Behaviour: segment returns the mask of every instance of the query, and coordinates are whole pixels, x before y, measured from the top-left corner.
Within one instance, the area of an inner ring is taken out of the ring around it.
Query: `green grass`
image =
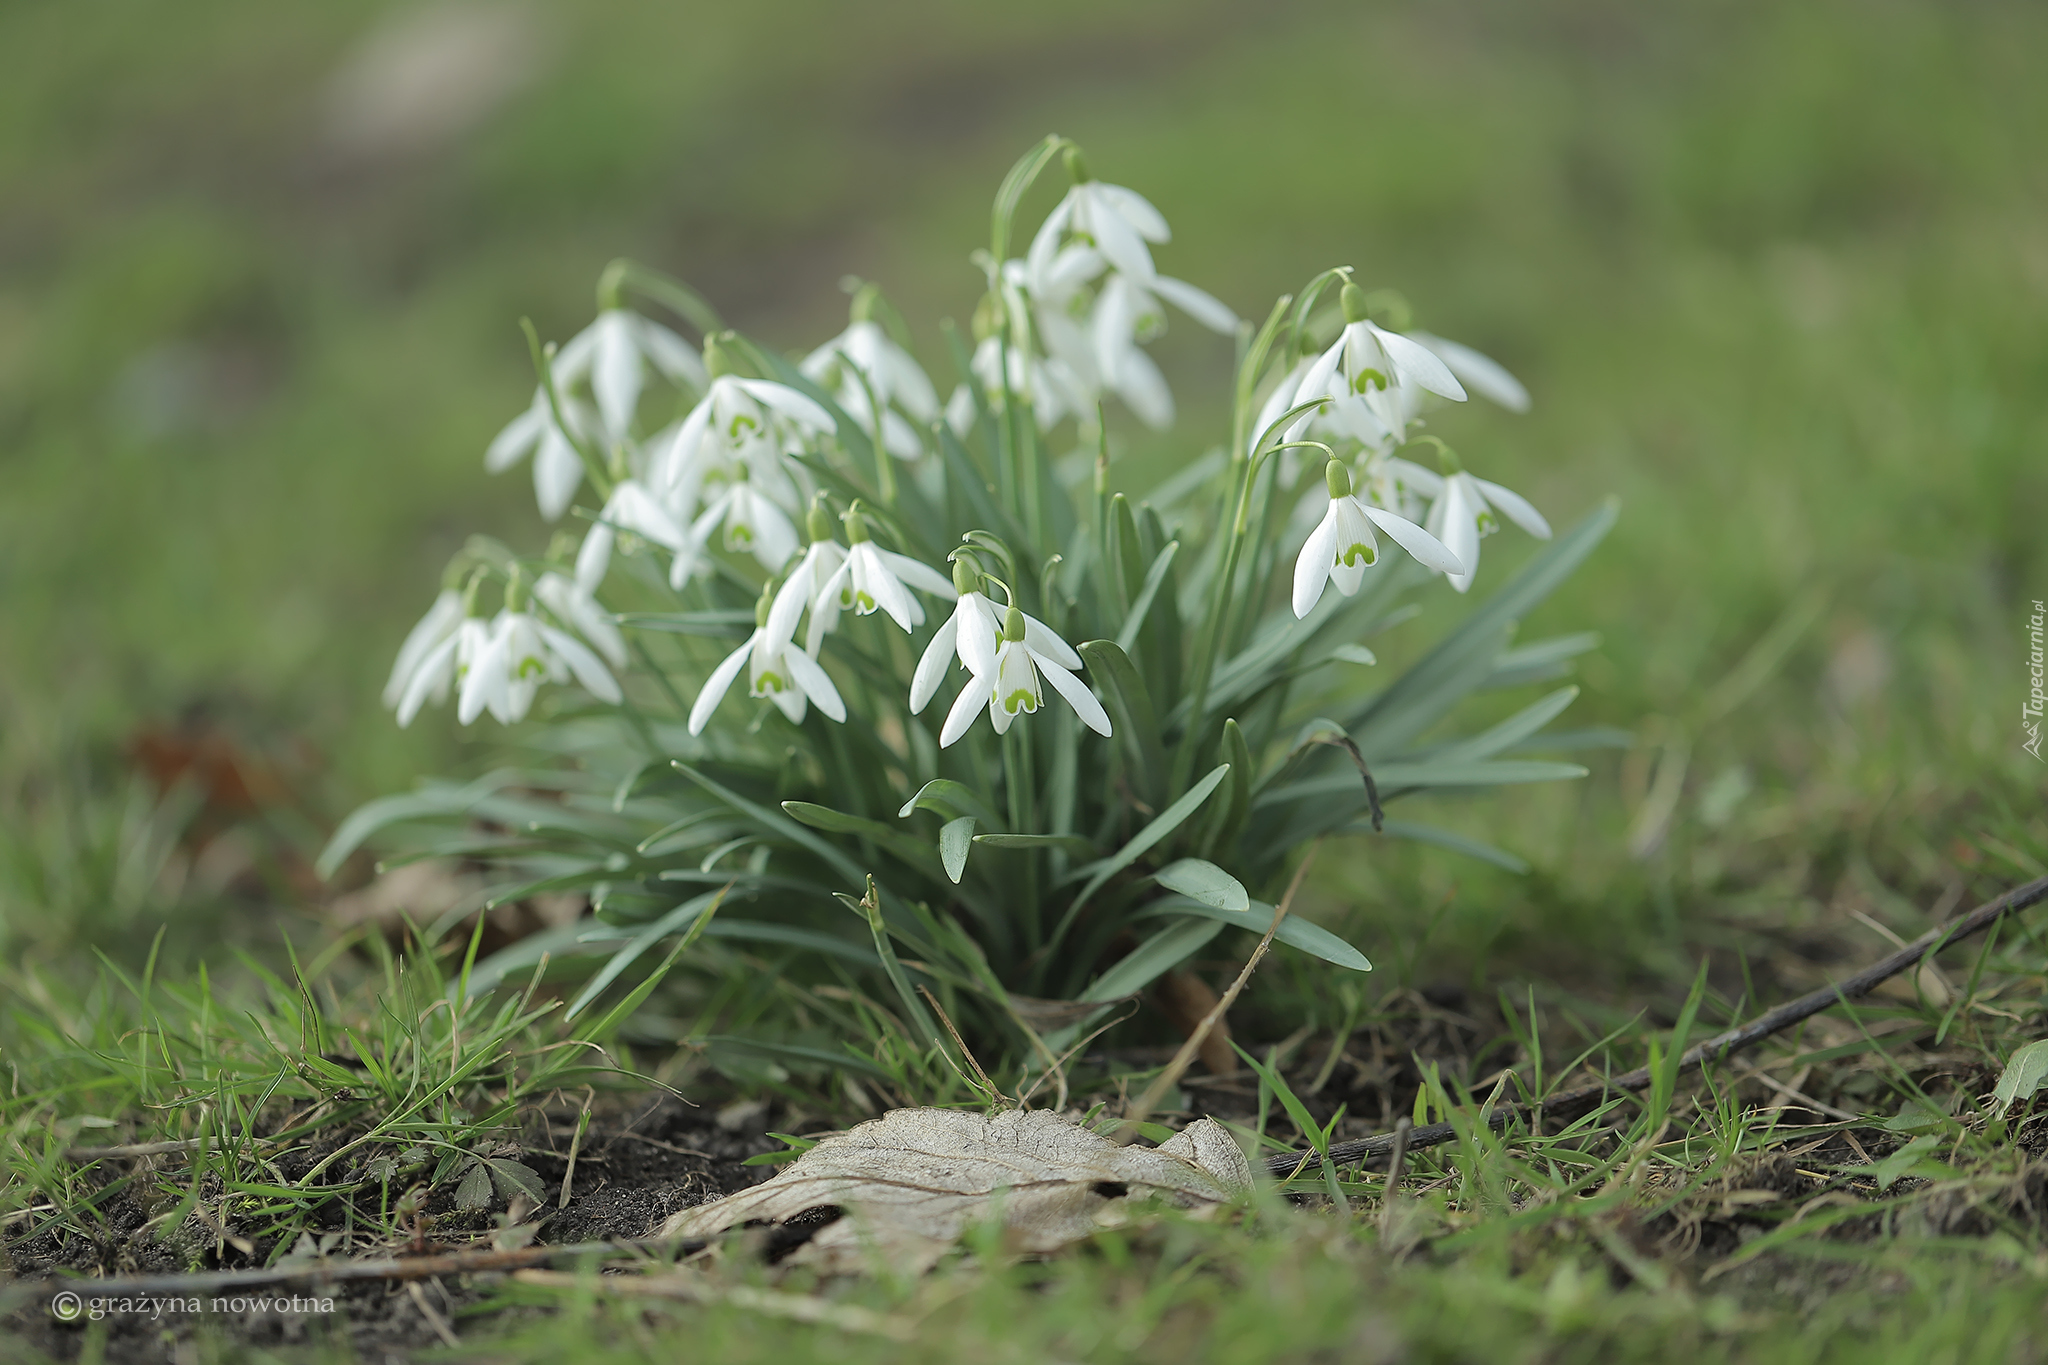
[[[1870,921],[1910,937],[1952,896],[1971,901],[2048,864],[2043,769],[2018,750],[2025,605],[2047,594],[2048,175],[2037,152],[2048,19],[2025,4],[1622,7],[1603,4],[957,9],[586,6],[550,16],[541,75],[474,134],[417,163],[345,167],[320,153],[315,89],[373,10],[287,12],[216,0],[106,23],[20,6],[0,18],[0,950],[8,954],[6,1213],[54,1200],[87,1237],[102,1179],[52,1157],[46,1129],[109,1116],[124,1137],[192,1136],[308,1056],[306,1012],[426,1044],[348,1123],[403,1155],[418,1121],[467,1151],[478,1118],[408,1116],[405,1094],[446,1093],[447,1017],[369,972],[302,1007],[223,953],[243,943],[289,984],[280,932],[328,952],[299,870],[338,814],[425,771],[482,771],[500,744],[433,714],[402,735],[373,704],[389,655],[469,529],[539,543],[526,484],[480,474],[481,446],[529,392],[519,315],[566,336],[604,260],[630,253],[692,280],[751,333],[796,348],[839,325],[838,276],[877,278],[911,317],[966,316],[990,185],[1022,145],[1055,128],[1164,208],[1178,232],[1160,262],[1245,311],[1333,260],[1405,291],[1427,326],[1499,355],[1537,394],[1529,419],[1459,412],[1441,426],[1472,463],[1568,522],[1614,491],[1625,511],[1604,548],[1525,631],[1602,630],[1573,722],[1628,727],[1641,742],[1581,784],[1429,811],[1530,861],[1523,878],[1431,850],[1358,844],[1325,852],[1303,907],[1381,965],[1360,999],[1302,961],[1276,954],[1233,1019],[1243,1039],[1326,1038],[1344,1019],[1406,1039],[1420,986],[1535,999],[1567,1056],[1617,1027],[1616,1065],[1636,1065],[1707,956],[1710,1019],[1755,1010],[1888,947]],[[1766,1138],[1706,1093],[1649,1149],[1640,1114],[1577,1167],[1524,1140],[1441,1157],[1457,1182],[1411,1198],[1423,1240],[1399,1257],[1382,1240],[1371,1178],[1354,1195],[1360,1219],[1266,1209],[1242,1225],[1106,1238],[1068,1261],[855,1290],[871,1306],[930,1316],[916,1351],[942,1358],[2023,1358],[2041,1352],[2039,1215],[1957,1233],[1942,1201],[2011,1184],[2011,1136],[1961,1123],[1951,1177],[1867,1197],[1878,1235],[1843,1240],[1817,1207],[1780,1251],[1715,1279],[1658,1240]],[[1938,1010],[1890,998],[1884,1048],[1817,1063],[1809,1091],[1882,1129],[1924,1054],[1961,1054],[1932,1092],[1955,1111],[2044,1020],[2038,939],[2004,935],[1983,977],[1999,1015]],[[550,1315],[496,1324],[530,1357],[903,1355],[726,1307],[639,1309],[522,1286]],[[290,775],[293,802],[256,820],[148,789],[121,756],[135,730],[190,710]],[[1119,457],[1168,467],[1213,427],[1225,358],[1182,329],[1166,342],[1185,437],[1126,440]],[[710,955],[735,976],[673,976],[662,1018],[826,1007],[748,982],[746,959]],[[1546,1222],[1513,1212],[1621,1155],[1641,1177]],[[727,1077],[831,1103],[830,1080],[723,1059]],[[254,877],[213,876],[201,846],[228,821],[254,848]],[[324,1093],[293,1067],[267,1101],[274,1120]],[[214,1153],[207,1172],[266,1185],[256,1152]],[[504,1058],[563,1040],[541,1019],[495,1045]],[[1506,1042],[1446,1081],[1473,1085],[1519,1054]],[[136,985],[94,975],[97,944]],[[169,924],[145,1006],[142,966]],[[264,1218],[305,1217],[303,1192]]]

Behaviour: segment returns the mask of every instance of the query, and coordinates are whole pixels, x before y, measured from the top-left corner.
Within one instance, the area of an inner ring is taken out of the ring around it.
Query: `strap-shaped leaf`
[[[1049,942],[1054,948],[1062,941],[1081,909],[1097,890],[1118,872],[1126,868],[1171,834],[1197,810],[1231,770],[1229,764],[1221,764],[1212,770],[1115,853],[1102,861],[1063,916]]]
[[[974,842],[996,848],[1031,850],[1059,850],[1073,857],[1094,858],[1100,852],[1091,840],[1077,835],[1023,834],[991,832],[974,836]]]
[[[1529,863],[1515,855],[1457,832],[1422,823],[1389,819],[1384,822],[1380,833],[1390,837],[1434,845],[1488,862],[1514,873],[1523,874],[1529,870]]]
[[[1002,823],[997,814],[980,794],[964,784],[950,779],[938,778],[927,782],[898,812],[899,818],[908,818],[915,809],[925,809],[949,820],[964,816],[973,816],[979,821],[991,825]]]
[[[1199,858],[1183,858],[1162,868],[1154,876],[1160,885],[1202,904],[1226,911],[1246,912],[1251,904],[1247,891],[1239,880],[1213,863]]]
[[[629,967],[652,946],[668,936],[681,932],[723,899],[723,891],[712,891],[692,898],[682,903],[641,931],[612,957],[586,985],[569,1007],[564,1017],[573,1020],[585,1009]]]
[[[1163,584],[1166,580],[1179,546],[1179,541],[1169,541],[1154,558],[1119,630],[1116,645],[1127,654],[1133,649]]]
[[[1205,918],[1262,936],[1271,925],[1275,907],[1262,901],[1249,901],[1246,909],[1238,911],[1225,909],[1183,896],[1171,896],[1149,903],[1134,917],[1142,919],[1166,915]],[[1339,966],[1358,971],[1372,971],[1371,962],[1354,947],[1324,928],[1291,913],[1282,920],[1274,939]]]
[[[760,827],[816,854],[854,885],[860,885],[865,874],[844,853],[790,819],[742,796],[679,760],[673,760],[674,767],[735,810],[754,819]]]
[[[780,807],[793,819],[812,828],[827,832],[848,834],[868,840],[900,860],[936,879],[941,865],[929,845],[897,829],[873,820],[855,816],[813,803],[798,801],[783,801]]]
[[[1115,963],[1082,993],[1081,999],[1089,1001],[1109,1001],[1124,998],[1142,989],[1160,976],[1178,966],[1221,932],[1222,924],[1195,917],[1191,922],[1169,926],[1144,941],[1129,954]]]
[[[1564,711],[1579,694],[1577,686],[1569,686],[1551,693],[1500,723],[1474,736],[1449,742],[1409,756],[1415,759],[1442,762],[1487,759],[1534,735],[1553,719]]]
[[[1081,643],[1079,651],[1088,665],[1090,680],[1095,684],[1111,714],[1115,736],[1123,746],[1135,788],[1148,797],[1157,797],[1168,770],[1150,690],[1124,650],[1112,640],[1094,640]]]
[[[1588,770],[1577,764],[1535,760],[1451,761],[1376,764],[1371,770],[1382,793],[1413,788],[1493,786],[1576,779],[1587,775]],[[1314,778],[1270,789],[1257,797],[1256,805],[1262,808],[1295,801],[1359,794],[1360,783],[1355,771],[1334,776]]]
[[[478,803],[499,789],[522,781],[523,774],[513,769],[499,769],[461,786],[434,784],[417,791],[379,798],[362,805],[345,818],[317,859],[315,871],[323,879],[331,877],[345,859],[368,838],[389,825],[410,820],[468,814]]]
[[[1373,761],[1399,750],[1488,678],[1514,624],[1557,588],[1599,543],[1618,516],[1618,501],[1613,498],[1540,551],[1462,623],[1392,685],[1346,721],[1346,727],[1368,759]]]
[[[939,834],[938,845],[945,873],[952,883],[957,885],[961,880],[973,843],[976,818],[970,815],[951,820],[944,825]]]

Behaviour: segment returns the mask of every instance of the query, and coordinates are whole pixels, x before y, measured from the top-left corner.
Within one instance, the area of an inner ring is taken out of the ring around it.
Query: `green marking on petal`
[[[871,614],[876,610],[877,602],[873,597],[864,591],[856,591],[855,596],[858,614]]]
[[[1376,551],[1371,547],[1363,543],[1354,543],[1343,550],[1340,556],[1341,562],[1348,567],[1354,566],[1360,561],[1369,566],[1376,562]]]
[[[1013,716],[1021,710],[1025,713],[1034,713],[1037,705],[1037,697],[1029,691],[1021,688],[1002,698],[1000,704],[1005,712]]]
[[[777,694],[787,690],[789,685],[780,675],[772,671],[764,671],[755,682],[753,692],[754,696],[767,696]]]
[[[544,675],[546,671],[545,666],[539,658],[531,654],[522,658],[519,662],[515,676],[522,680],[533,676]]]
[[[735,443],[739,440],[742,427],[758,430],[759,424],[752,418],[744,414],[736,414],[729,425],[728,432],[728,440]]]
[[[1374,388],[1385,390],[1390,386],[1386,375],[1375,369],[1368,367],[1360,371],[1353,381],[1353,388],[1356,393],[1363,394]]]

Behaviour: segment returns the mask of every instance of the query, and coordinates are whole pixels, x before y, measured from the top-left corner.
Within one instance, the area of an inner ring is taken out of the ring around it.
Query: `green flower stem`
[[[1026,727],[1014,723],[1003,738],[1005,782],[1009,819],[1014,833],[1035,833],[1032,798],[1035,791],[1033,755]],[[1026,925],[1026,942],[1039,942],[1042,919],[1038,893],[1038,866],[1036,853],[1025,853],[1024,860],[1023,908]]]

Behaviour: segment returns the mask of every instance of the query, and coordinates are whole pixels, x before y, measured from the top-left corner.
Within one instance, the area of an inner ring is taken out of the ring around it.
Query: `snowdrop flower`
[[[585,593],[593,592],[606,576],[617,535],[622,531],[681,554],[687,549],[687,535],[653,493],[637,479],[627,478],[618,481],[579,549],[575,564],[575,585]]]
[[[858,615],[868,615],[881,608],[907,632],[924,623],[925,611],[909,591],[911,587],[950,600],[956,596],[953,582],[910,557],[881,549],[870,540],[857,502],[843,517],[849,544],[844,562],[822,585],[813,604],[813,611],[837,612],[851,607]]]
[[[1064,234],[1070,233],[1094,247],[1111,266],[1130,276],[1148,280],[1156,273],[1146,242],[1165,243],[1172,237],[1167,222],[1155,207],[1133,190],[1092,180],[1077,149],[1069,148],[1064,159],[1073,185],[1038,230],[1026,257],[1032,279],[1040,280],[1049,275]]]
[[[534,456],[534,479],[538,505],[545,519],[555,521],[565,512],[584,476],[584,465],[573,440],[555,420],[545,389],[537,387],[530,407],[504,427],[488,446],[485,457],[486,472],[498,473],[513,466],[530,453]],[[579,439],[588,439],[596,433],[599,419],[584,403],[563,396],[562,405],[563,418]]]
[[[1332,404],[1324,415],[1339,420],[1362,421],[1358,409],[1363,406],[1375,426],[1391,428],[1396,417],[1405,428],[1406,417],[1383,403],[1373,404],[1368,399],[1404,384],[1462,402],[1467,395],[1450,369],[1434,352],[1404,335],[1380,328],[1369,320],[1365,292],[1348,282],[1340,293],[1346,324],[1332,345],[1308,368],[1290,405],[1323,398]],[[1316,414],[1306,414],[1293,425],[1287,439],[1297,439]]]
[[[551,571],[541,575],[534,585],[534,596],[545,605],[552,614],[591,643],[614,668],[624,668],[627,662],[627,652],[623,636],[611,616],[597,601],[592,591],[580,582]]]
[[[1394,513],[1367,505],[1354,494],[1349,472],[1343,462],[1332,458],[1325,467],[1330,503],[1324,516],[1301,549],[1295,568],[1291,605],[1297,618],[1305,618],[1322,597],[1326,583],[1334,582],[1344,596],[1356,595],[1367,569],[1379,558],[1374,526],[1384,531],[1425,567],[1451,574],[1463,573],[1466,565],[1431,532]]]
[[[792,723],[801,723],[811,702],[830,719],[843,723],[846,717],[844,704],[829,676],[811,655],[788,640],[772,638],[767,626],[772,603],[769,589],[765,589],[756,607],[757,626],[746,642],[726,657],[711,674],[692,706],[688,724],[690,734],[700,735],[744,666],[749,672],[749,696],[771,700]]]
[[[646,366],[650,364],[670,379],[702,392],[708,382],[705,366],[693,348],[673,331],[631,310],[616,306],[603,308],[593,323],[559,349],[550,368],[560,394],[587,377],[607,436],[612,442],[626,440],[644,384]]]
[[[836,425],[825,408],[793,388],[770,380],[744,379],[732,374],[716,337],[706,344],[707,365],[711,377],[705,396],[686,416],[668,450],[660,456],[653,483],[666,494],[689,489],[713,471],[752,464],[759,468],[777,467],[784,456],[803,449],[807,439],[832,434]]]
[[[869,389],[883,410],[881,416],[883,445],[899,458],[914,459],[924,452],[916,430],[890,407],[894,404],[924,425],[936,419],[939,409],[932,383],[911,355],[892,341],[870,315],[874,299],[873,286],[865,286],[854,298],[852,324],[841,334],[813,351],[802,363],[802,373],[832,390],[840,408],[869,431],[877,419],[869,400]]]
[[[401,647],[382,695],[385,708],[397,708],[406,695],[409,686],[424,660],[455,635],[465,615],[462,592],[452,588],[444,588],[428,611],[408,634]]]
[[[618,684],[595,653],[569,634],[542,621],[525,610],[521,586],[516,576],[507,590],[508,606],[491,622],[488,640],[462,670],[457,717],[465,726],[487,709],[500,723],[511,724],[525,717],[542,681],[561,683],[573,678],[601,700],[615,704],[623,698]]]
[[[1446,446],[1439,454],[1444,467],[1442,488],[1433,505],[1426,526],[1449,547],[1463,566],[1460,571],[1447,571],[1450,584],[1460,594],[1470,590],[1480,559],[1480,539],[1498,529],[1498,519],[1492,514],[1496,508],[1524,530],[1540,539],[1550,539],[1553,529],[1534,506],[1514,491],[1464,472],[1455,455]]]
[[[807,606],[811,611],[811,624],[804,646],[815,657],[824,635],[835,627],[839,609],[837,597],[831,598],[828,610],[824,589],[847,560],[847,551],[834,540],[831,521],[821,496],[815,500],[808,514],[807,529],[812,541],[776,595],[764,626],[773,640],[788,641],[793,639],[798,621]]]
[[[762,567],[772,573],[778,571],[797,550],[799,542],[794,524],[782,505],[764,493],[743,469],[740,477],[720,491],[691,525],[687,545],[676,555],[671,568],[671,586],[680,589],[704,563],[701,552],[712,534],[722,528],[724,548],[735,553],[751,553]]]
[[[1236,330],[1238,319],[1228,308],[1202,290],[1178,280],[1158,275],[1136,280],[1120,271],[1111,273],[1098,295],[1091,324],[1096,366],[1104,386],[1117,393],[1140,419],[1156,429],[1171,425],[1174,413],[1173,397],[1155,363],[1137,345],[1158,335],[1164,326],[1163,298],[1172,302],[1205,327],[1227,336]]]
[[[1065,362],[1055,357],[1039,357],[1013,343],[1008,350],[1008,389],[1031,404],[1038,427],[1047,430],[1068,415],[1084,419],[1092,417],[1093,407],[1088,388]],[[1004,391],[1003,350],[1000,340],[992,334],[979,341],[970,361],[970,370],[995,409],[1000,410]],[[956,435],[965,438],[978,413],[970,390],[963,382],[950,397],[945,416]]]
[[[401,728],[407,727],[428,700],[438,705],[445,701],[452,684],[465,676],[490,643],[491,629],[480,617],[466,614],[470,608],[466,601],[463,615],[453,632],[425,654],[412,674],[396,706],[397,721]]]
[[[1087,726],[1106,737],[1112,734],[1111,720],[1087,686],[1073,674],[1083,661],[1066,643],[1050,631],[1032,632],[1024,613],[1013,606],[1007,609],[991,665],[973,673],[949,712],[940,735],[940,747],[948,747],[965,734],[984,705],[997,735],[1005,734],[1018,713],[1035,713],[1043,703],[1041,680],[1049,681]]]
[[[912,714],[920,714],[933,696],[955,656],[974,676],[990,672],[995,668],[1002,617],[992,603],[979,589],[980,572],[964,559],[955,559],[953,570],[956,604],[953,614],[937,629],[914,671],[909,701]],[[1026,617],[1027,635],[1034,625],[1056,644],[1058,638],[1042,625]]]

